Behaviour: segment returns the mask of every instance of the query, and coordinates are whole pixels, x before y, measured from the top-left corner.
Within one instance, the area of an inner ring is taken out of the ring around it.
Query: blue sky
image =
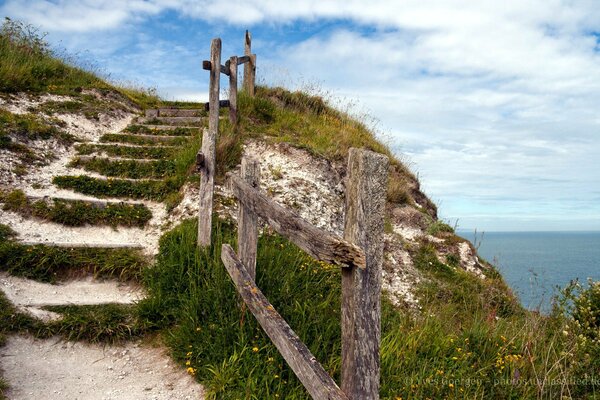
[[[31,23],[49,34],[46,39],[85,60],[91,60],[114,80],[156,87],[165,98],[203,100],[207,98],[207,73],[201,69],[201,61],[207,58],[212,37],[222,37],[224,56],[243,53],[243,31],[251,29],[254,49],[258,56],[258,80],[267,84],[306,89],[328,96],[335,105],[363,117],[419,176],[425,191],[439,205],[441,217],[466,230],[600,230],[600,8],[597,0],[485,0],[427,1],[415,0],[325,1],[252,0],[240,1],[184,0],[121,1],[117,0],[49,1],[8,0],[0,2],[0,14]]]

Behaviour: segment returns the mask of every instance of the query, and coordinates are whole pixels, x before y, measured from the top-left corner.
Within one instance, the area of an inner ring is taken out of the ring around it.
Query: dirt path
[[[133,400],[152,399],[157,400],[196,399],[204,398],[203,390],[192,377],[182,372],[162,349],[145,346],[138,343],[131,343],[124,346],[101,346],[67,342],[57,339],[37,340],[30,337],[17,335],[10,337],[6,346],[0,348],[0,354],[5,378],[10,384],[9,399],[14,400]]]

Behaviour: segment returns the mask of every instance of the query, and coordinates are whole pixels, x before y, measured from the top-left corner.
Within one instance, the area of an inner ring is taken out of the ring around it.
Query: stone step
[[[194,124],[199,125],[207,122],[207,118],[203,117],[138,117],[136,120],[137,123],[144,124],[158,124],[178,126]]]
[[[161,148],[179,148],[179,146],[170,145],[164,144],[160,146],[139,145],[135,144],[127,143],[94,143],[95,146],[102,147],[114,146],[125,147],[144,148],[148,148],[148,149],[160,147]],[[175,138],[179,136],[171,136]]]
[[[144,203],[139,201],[108,200],[95,200],[63,197],[40,196],[36,195],[27,195],[26,193],[26,198],[31,201],[38,201],[42,200],[47,201],[57,201],[74,202],[78,201],[87,203],[94,206],[98,208],[104,208],[109,205],[118,205],[122,204],[127,205],[144,205]]]
[[[17,243],[28,246],[32,246],[41,245],[51,247],[74,248],[87,248],[110,249],[142,249],[145,247],[140,244],[136,243],[120,243],[80,242],[63,242],[41,241],[17,241]]]
[[[0,277],[0,288],[4,293],[9,301],[20,310],[45,321],[60,320],[61,315],[42,308],[48,306],[73,305],[83,306],[88,305],[113,304],[132,304],[144,298],[144,293],[139,287],[112,280],[96,280],[90,277],[56,284],[44,283],[24,278],[15,277],[1,272]]]
[[[171,143],[182,144],[186,140],[192,137],[188,135],[179,135],[177,136],[161,135],[135,134],[123,133],[104,134],[100,139],[100,143],[128,143],[133,142],[133,144],[149,145],[143,141],[155,143]]]
[[[168,108],[159,108],[157,109],[152,109],[146,110],[145,115],[147,117],[199,117],[207,115],[203,108],[201,109],[190,109]]]
[[[174,130],[179,128],[190,129],[199,129],[202,127],[198,126],[191,126],[167,125],[151,124],[143,123],[139,123],[139,125],[144,126],[150,129],[161,130]]]
[[[121,161],[126,162],[132,161],[144,163],[155,162],[159,162],[164,161],[160,159],[144,158],[135,158],[113,157],[108,157],[97,155],[79,155],[74,158],[84,161],[90,161],[98,159],[101,159],[113,162],[117,162]]]

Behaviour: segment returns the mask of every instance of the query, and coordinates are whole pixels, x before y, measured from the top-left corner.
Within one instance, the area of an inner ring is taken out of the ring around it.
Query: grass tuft
[[[36,245],[31,246],[8,240],[0,242],[0,271],[5,271],[12,275],[18,276],[43,282],[53,282],[70,277],[91,274],[96,277],[107,278],[117,278],[121,280],[132,280],[140,277],[149,262],[138,250],[126,249],[80,248],[71,248]]]
[[[15,212],[27,217],[31,216],[45,220],[69,226],[98,225],[121,226],[132,226],[143,227],[153,217],[151,212],[144,204],[107,203],[109,204],[102,206],[79,200],[51,199],[45,199],[34,201],[29,200],[23,192],[18,189],[7,194],[0,196],[0,201],[4,202],[3,209]]]
[[[163,178],[171,176],[175,173],[175,162],[172,160],[162,160],[147,162],[143,162],[132,160],[110,160],[106,158],[100,158],[86,159],[76,158],[68,164],[71,167],[82,167],[86,170],[96,172],[106,176],[137,179],[148,178]]]
[[[184,182],[184,179],[178,177],[155,181],[150,180],[132,181],[109,178],[105,180],[81,175],[82,176],[54,176],[53,183],[61,188],[74,190],[81,193],[98,197],[110,197],[140,199],[163,201],[170,194],[178,191]]]
[[[90,155],[95,153],[102,154],[109,156],[139,159],[164,159],[173,155],[177,150],[176,148],[168,147],[156,147],[152,146],[142,147],[117,146],[109,144],[105,145],[95,144],[89,144],[79,144],[75,147],[79,155]]]
[[[178,136],[163,136],[157,135],[156,137],[142,136],[134,134],[129,135],[127,134],[105,134],[100,139],[100,143],[119,143],[139,145],[161,145],[161,144],[173,146],[182,146],[188,144],[191,138]]]
[[[123,131],[135,134],[160,135],[169,136],[187,136],[196,135],[198,132],[198,128],[184,128],[180,127],[175,129],[156,129],[152,128],[142,125],[130,125]]]
[[[101,305],[75,306],[48,306],[44,308],[62,315],[62,319],[47,324],[38,335],[44,336],[61,335],[67,340],[74,341],[84,341],[94,343],[114,344],[140,337],[145,331],[139,323],[135,305],[107,304]]]

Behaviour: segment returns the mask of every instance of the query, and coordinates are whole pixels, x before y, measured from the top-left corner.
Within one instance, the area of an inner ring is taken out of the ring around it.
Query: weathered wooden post
[[[255,93],[255,86],[256,64],[256,55],[251,53],[251,35],[249,31],[246,31],[245,36],[245,56],[249,56],[249,61],[244,64],[244,76],[243,87],[247,94],[253,97]]]
[[[232,56],[229,60],[229,116],[231,124],[235,126],[237,123],[237,74],[238,56]]]
[[[348,179],[346,191],[346,214],[344,239],[357,245],[365,251],[366,259],[366,269],[361,269],[354,266],[342,269],[342,357],[341,388],[350,400],[379,400],[380,368],[381,313],[380,301],[383,247],[384,213],[388,175],[389,158],[384,155],[360,149],[350,149],[348,163]]]
[[[211,48],[211,56],[209,94],[209,125],[208,130],[204,130],[201,149],[203,156],[203,163],[201,169],[199,210],[198,217],[198,247],[208,247],[211,243],[211,228],[213,204],[214,177],[216,162],[216,141],[218,133],[219,117],[219,98],[221,66],[221,38],[212,39]]]
[[[256,259],[258,239],[258,216],[242,202],[239,202],[238,227],[238,257],[243,264],[254,281],[256,277]],[[260,177],[260,167],[259,162],[255,159],[246,157],[242,159],[241,168],[241,176],[243,180],[254,188],[258,188]]]

